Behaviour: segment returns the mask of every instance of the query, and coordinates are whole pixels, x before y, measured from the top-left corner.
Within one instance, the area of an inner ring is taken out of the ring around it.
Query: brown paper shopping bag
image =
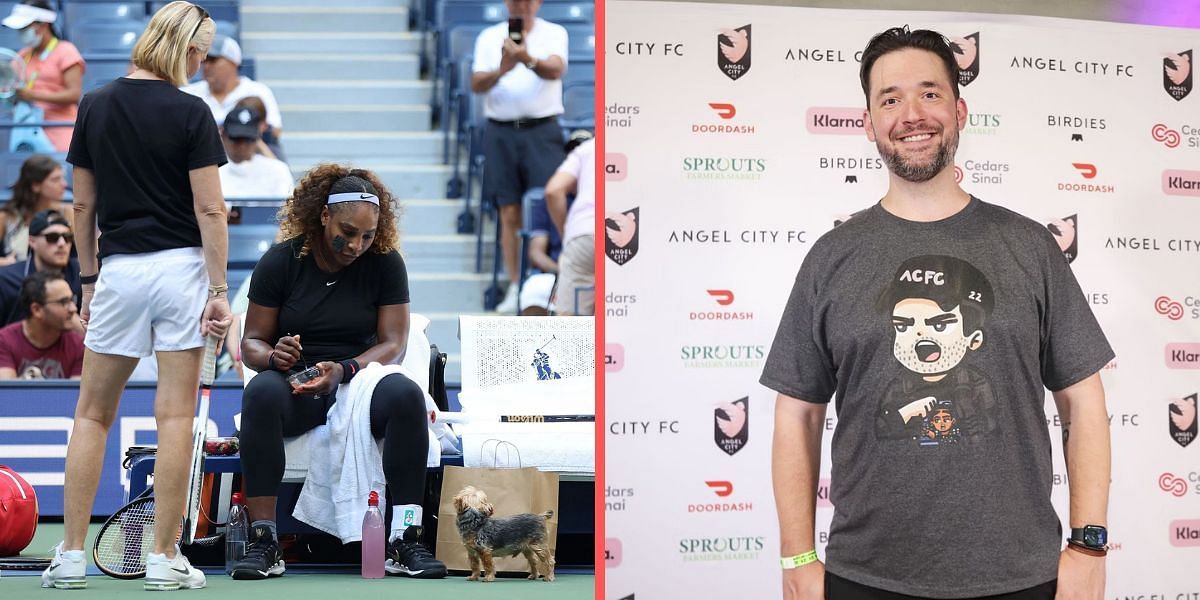
[[[457,516],[452,498],[467,485],[483,490],[495,508],[494,517],[501,518],[521,513],[540,513],[553,509],[554,515],[546,522],[551,555],[555,552],[558,519],[559,477],[557,473],[542,472],[533,467],[517,468],[471,468],[445,466],[438,515],[436,555],[451,570],[470,571],[470,564],[456,524]],[[498,572],[530,573],[528,561],[519,554],[515,557],[495,557],[494,563]]]

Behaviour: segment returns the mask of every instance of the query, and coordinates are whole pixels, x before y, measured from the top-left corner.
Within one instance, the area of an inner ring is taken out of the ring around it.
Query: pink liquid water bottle
[[[373,579],[384,578],[385,574],[384,564],[385,560],[385,535],[384,520],[378,506],[379,500],[377,492],[373,491],[369,495],[368,508],[364,517],[362,529],[362,558],[361,565],[363,578]]]

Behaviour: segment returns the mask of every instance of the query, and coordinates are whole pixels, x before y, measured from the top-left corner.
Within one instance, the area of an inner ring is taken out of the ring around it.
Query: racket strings
[[[123,509],[104,526],[98,536],[94,548],[94,556],[97,566],[107,573],[119,575],[134,575],[145,571],[146,554],[154,550],[155,533],[154,500],[151,496],[135,502]]]

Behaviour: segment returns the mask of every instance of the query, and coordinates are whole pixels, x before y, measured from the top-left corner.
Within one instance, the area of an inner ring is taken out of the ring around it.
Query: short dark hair
[[[57,271],[38,271],[25,278],[22,282],[19,297],[20,305],[24,307],[28,313],[32,315],[31,304],[36,303],[45,305],[47,300],[47,287],[50,282],[65,279],[62,273]]]
[[[940,255],[926,255],[908,258],[897,269],[891,281],[878,298],[876,307],[879,312],[890,316],[895,306],[902,300],[914,298],[928,299],[934,302],[944,311],[951,311],[957,306],[963,316],[963,332],[967,335],[982,328],[994,307],[993,291],[985,275],[969,263],[956,257]],[[927,280],[931,274],[940,278],[934,284]],[[921,277],[912,277],[918,273]]]
[[[881,57],[891,52],[908,48],[924,50],[934,53],[943,62],[955,100],[959,99],[959,69],[951,42],[940,33],[930,30],[909,30],[907,25],[903,27],[893,27],[874,36],[868,43],[862,55],[860,71],[860,80],[869,111],[871,104],[869,85],[869,76],[875,62]]]

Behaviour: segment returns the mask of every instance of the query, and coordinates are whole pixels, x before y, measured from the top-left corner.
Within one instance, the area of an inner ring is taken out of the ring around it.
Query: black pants
[[[243,396],[241,427],[241,461],[247,497],[276,496],[285,469],[284,438],[300,435],[326,422],[326,412],[335,399],[293,395],[285,374],[271,370],[257,374],[246,387]],[[425,411],[424,393],[416,383],[399,373],[382,378],[373,391],[370,406],[370,430],[374,438],[383,440],[382,460],[385,477],[394,504],[423,504],[428,446],[428,417]]]
[[[920,600],[919,597],[906,595],[870,587],[856,583],[826,572],[825,587],[825,600]],[[1020,591],[977,598],[979,600],[1053,600],[1056,592],[1056,580],[1047,583]]]

